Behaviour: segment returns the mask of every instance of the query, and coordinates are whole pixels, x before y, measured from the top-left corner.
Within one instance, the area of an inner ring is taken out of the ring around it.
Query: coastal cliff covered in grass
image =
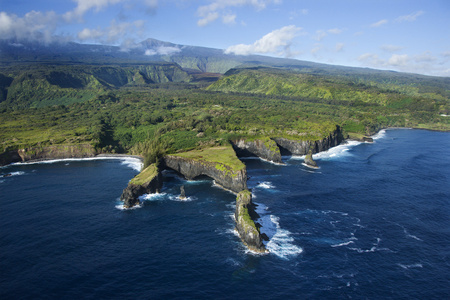
[[[129,182],[127,187],[123,191],[120,200],[124,202],[124,208],[130,208],[140,204],[139,197],[143,195],[152,193],[159,192],[162,187],[163,181],[162,175],[156,165],[152,164],[143,170],[137,175]]]
[[[235,153],[230,145],[226,146],[212,147],[175,154],[167,155],[163,158],[165,167],[176,171],[190,180],[202,175],[208,176],[214,179],[216,183],[227,189],[237,193],[247,188],[247,174],[245,165],[238,159]]]

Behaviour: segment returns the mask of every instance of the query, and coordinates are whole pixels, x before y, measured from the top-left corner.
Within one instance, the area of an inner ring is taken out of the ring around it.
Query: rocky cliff
[[[92,145],[88,144],[79,144],[75,145],[55,145],[39,147],[34,147],[17,150],[19,156],[21,157],[22,161],[39,160],[52,159],[75,158],[81,158],[92,157],[96,155],[97,153],[95,149]]]
[[[251,140],[242,138],[235,140],[231,141],[234,149],[237,155],[242,157],[249,156],[256,156],[266,160],[271,161],[277,163],[282,163],[280,150],[277,145],[276,142],[270,139],[259,139]]]
[[[319,140],[312,141],[306,140],[294,140],[283,138],[278,137],[273,139],[282,149],[287,151],[291,154],[296,155],[306,155],[311,148],[313,154],[330,149],[332,147],[339,145],[344,139],[340,127],[336,125],[336,129],[323,139]]]
[[[140,173],[133,178],[129,183],[127,187],[123,191],[120,200],[124,202],[124,208],[130,208],[140,204],[139,197],[145,194],[148,194],[158,192],[161,190],[163,182],[162,174],[155,165],[150,165]]]
[[[68,158],[81,158],[92,157],[96,155],[97,153],[95,149],[92,145],[88,144],[79,144],[75,145],[54,145],[37,147],[33,147],[10,151],[0,154],[0,165],[6,165],[15,162],[23,162],[35,160],[61,159]]]
[[[312,168],[318,168],[318,167],[317,163],[313,160],[312,156],[312,152],[311,149],[305,157],[304,162],[304,163],[308,166]]]
[[[182,157],[174,155],[168,155],[163,158],[165,168],[166,167],[172,169],[183,175],[189,180],[191,180],[199,176],[204,175],[208,176],[214,179],[217,184],[236,193],[238,193],[243,190],[247,189],[247,174],[245,166],[239,170],[234,170],[226,165],[214,162],[205,161],[205,160]]]
[[[235,217],[236,223],[236,229],[238,232],[241,239],[248,248],[252,251],[262,253],[266,253],[268,252],[262,242],[262,240],[258,225],[253,220],[258,216],[254,210],[254,205],[252,202],[252,196],[251,191],[245,190],[240,192],[237,196],[236,203]]]

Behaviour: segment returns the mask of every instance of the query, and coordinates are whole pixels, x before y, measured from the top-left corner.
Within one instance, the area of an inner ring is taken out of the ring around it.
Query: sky
[[[17,43],[27,40],[49,43],[53,41],[70,41],[89,44],[118,45],[125,51],[137,43],[149,38],[180,44],[223,49],[226,53],[243,55],[256,54],[297,59],[330,64],[390,70],[438,76],[450,76],[450,0],[13,0],[0,0],[0,39],[12,39]]]

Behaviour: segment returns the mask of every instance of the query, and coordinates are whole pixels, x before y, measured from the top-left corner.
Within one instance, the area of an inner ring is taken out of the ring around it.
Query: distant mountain
[[[310,62],[293,59],[279,58],[257,55],[245,56],[241,55],[225,54],[223,50],[203,47],[181,45],[149,38],[137,44],[130,45],[126,48],[117,46],[111,46],[73,43],[55,43],[48,45],[37,43],[26,43],[9,40],[0,40],[0,65],[21,63],[96,64],[140,64],[163,61],[177,63],[183,68],[202,72],[219,73],[223,74],[233,68],[238,68],[265,66],[295,70],[302,73],[317,74],[362,75],[385,75],[391,77],[402,73],[361,68],[338,66]],[[427,76],[416,75],[422,78]]]

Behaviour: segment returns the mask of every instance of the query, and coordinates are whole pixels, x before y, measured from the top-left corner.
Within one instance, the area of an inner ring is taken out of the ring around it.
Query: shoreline
[[[124,159],[129,158],[138,159],[142,164],[144,160],[143,157],[137,155],[119,154],[101,154],[90,157],[80,157],[58,158],[48,158],[36,159],[25,161],[16,162],[12,162],[8,164],[0,166],[0,168],[3,168],[14,165],[36,164],[43,163],[53,163],[65,161],[75,161],[90,160],[113,159]]]

